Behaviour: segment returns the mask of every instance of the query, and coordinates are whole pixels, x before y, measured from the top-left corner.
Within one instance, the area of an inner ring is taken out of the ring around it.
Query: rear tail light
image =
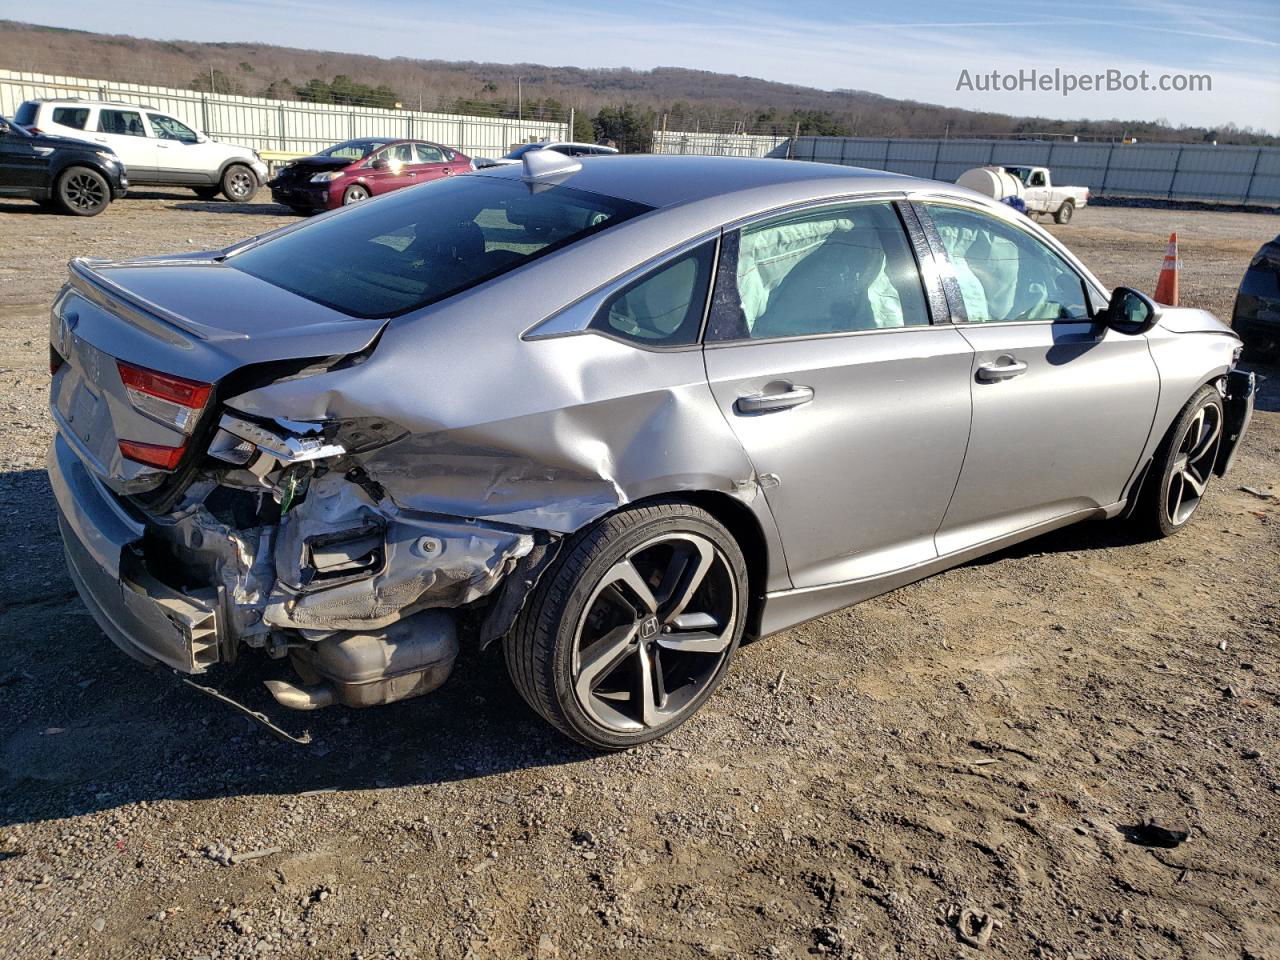
[[[42,135],[43,131],[39,128],[34,126],[31,126],[26,128],[29,133],[36,136]]]
[[[122,455],[131,460],[168,470],[172,470],[177,466],[185,452],[186,444],[175,447],[134,441],[120,440],[119,447]]]
[[[132,406],[148,417],[190,435],[209,398],[212,388],[210,384],[190,380],[119,362],[118,370]]]
[[[189,436],[210,398],[213,385],[166,374],[118,361],[117,366],[130,403],[138,412],[183,434],[185,438],[181,444],[173,446],[126,440],[119,440],[119,448],[123,456],[134,461],[168,470],[174,469],[181,460],[186,450],[185,436]]]

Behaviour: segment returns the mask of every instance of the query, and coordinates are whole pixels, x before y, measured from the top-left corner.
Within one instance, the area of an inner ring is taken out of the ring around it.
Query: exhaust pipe
[[[310,686],[299,686],[286,681],[276,680],[268,680],[263,683],[278,703],[287,708],[295,710],[318,710],[332,705],[338,700],[333,687],[327,684],[321,684]]]

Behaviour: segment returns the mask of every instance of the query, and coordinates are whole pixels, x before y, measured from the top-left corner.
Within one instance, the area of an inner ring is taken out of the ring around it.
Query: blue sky
[[[628,67],[683,66],[749,75],[829,89],[851,88],[963,107],[1058,117],[1165,119],[1175,123],[1235,124],[1280,132],[1280,5],[1274,0],[1221,0],[1212,4],[1148,0],[1054,3],[979,0],[965,4],[935,0],[896,5],[827,0],[762,3],[751,0],[703,0],[695,4],[658,0],[622,4],[582,0],[446,3],[385,0],[293,2],[289,0],[132,0],[125,5],[77,0],[43,0],[37,5],[0,0],[0,17],[157,38],[224,41],[245,40],[390,56]],[[962,70],[971,74],[1055,69],[1089,75],[1112,68],[1127,72],[1210,74],[1212,92],[1077,92],[1067,97],[1051,92],[988,92],[955,89]]]

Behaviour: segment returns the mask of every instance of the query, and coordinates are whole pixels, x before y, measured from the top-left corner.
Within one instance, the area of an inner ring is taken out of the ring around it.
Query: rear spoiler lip
[[[174,330],[208,342],[250,339],[248,333],[233,333],[190,320],[133,293],[105,276],[95,268],[114,263],[110,260],[78,257],[71,260],[68,264],[72,285],[89,299],[115,313],[120,313],[119,306],[130,308],[125,314],[125,318],[164,340],[175,343]],[[181,261],[188,264],[192,261]]]

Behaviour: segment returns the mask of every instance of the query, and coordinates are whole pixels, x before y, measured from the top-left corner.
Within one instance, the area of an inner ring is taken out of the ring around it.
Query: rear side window
[[[494,177],[468,176],[440,178],[416,189],[393,192],[373,203],[355,205],[336,217],[316,221],[233,255],[227,264],[294,293],[353,316],[367,318],[393,316],[433,303],[650,210],[646,205],[569,188]]]
[[[61,107],[54,109],[52,115],[54,123],[72,128],[84,130],[90,113],[87,108],[75,108]]]
[[[33,101],[26,101],[19,105],[14,116],[14,123],[23,127],[34,125],[37,119],[39,105]]]
[[[707,335],[708,340],[768,339],[861,331],[929,324],[929,316],[916,262],[898,215],[890,202],[879,202],[820,208],[755,224],[729,235],[721,258],[714,307]]]
[[[145,137],[146,133],[142,123],[141,114],[137,112],[108,109],[101,109],[99,117],[98,132],[117,135]]]
[[[435,146],[427,144],[420,143],[415,145],[417,156],[417,162],[422,163],[438,163],[445,162],[446,159],[441,149]]]
[[[695,344],[698,338],[714,261],[715,243],[711,240],[695,249],[655,268],[614,294],[602,305],[591,323],[591,328],[648,346],[673,346]]]

